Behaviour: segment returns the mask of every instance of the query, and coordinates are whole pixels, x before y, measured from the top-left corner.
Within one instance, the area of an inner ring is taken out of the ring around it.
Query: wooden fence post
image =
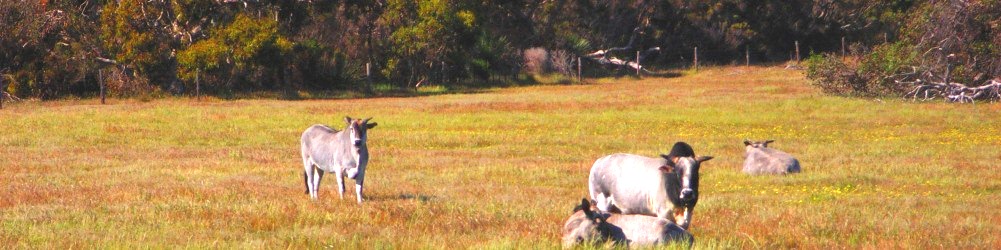
[[[106,89],[105,84],[103,80],[103,70],[98,70],[99,76],[100,94],[101,101],[100,99],[101,104],[105,104],[106,103],[105,98],[106,100]]]
[[[795,57],[797,65],[799,65],[800,61],[800,54],[799,45],[798,41],[795,41]]]
[[[200,69],[196,69],[196,76],[195,80],[196,84],[196,101],[200,101],[200,78],[199,80],[200,74]]]
[[[372,63],[368,62],[366,64],[366,81],[367,89],[370,93],[372,90],[371,69],[371,64]]]
[[[745,67],[749,67],[749,46],[745,45]]]
[[[945,73],[944,80],[945,84],[950,84],[953,65],[954,60],[955,58],[954,54],[950,54],[946,56],[946,61],[947,65]]]
[[[695,71],[697,72],[698,70],[698,56],[697,47],[694,47],[694,59],[693,66]]]
[[[845,57],[846,55],[846,51],[845,36],[841,37],[841,47],[842,57]]]
[[[578,82],[582,82],[582,66],[581,57],[578,57],[577,60],[578,78]]]
[[[640,61],[640,52],[638,49],[636,52],[636,73],[637,77],[641,77],[641,73],[640,70],[641,66]]]

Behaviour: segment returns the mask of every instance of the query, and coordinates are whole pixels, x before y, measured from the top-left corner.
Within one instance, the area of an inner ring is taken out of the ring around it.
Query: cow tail
[[[304,169],[303,175],[304,175],[305,193],[308,194],[309,194],[309,183],[308,174]]]

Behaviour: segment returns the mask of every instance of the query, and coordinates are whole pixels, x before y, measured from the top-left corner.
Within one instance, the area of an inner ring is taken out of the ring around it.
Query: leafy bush
[[[834,55],[830,54],[823,55],[819,54],[814,54],[806,61],[807,69],[807,77],[812,80],[812,84],[818,87],[825,93],[844,96],[862,96],[869,95],[866,90],[866,84],[869,80],[861,75],[852,67],[848,65],[840,58]]]
[[[541,74],[546,73],[549,67],[549,56],[547,51],[543,48],[539,47],[534,48],[526,49],[523,54],[524,65],[524,69],[526,73],[533,74]]]
[[[916,53],[914,47],[906,42],[901,42],[879,45],[870,53],[866,54],[860,62],[857,70],[860,74],[865,75],[866,83],[866,91],[869,95],[890,96],[900,96],[907,92],[911,87],[907,84],[895,82],[897,79],[891,76],[911,70],[911,66],[915,64]]]
[[[574,71],[574,66],[573,64],[574,60],[574,56],[568,52],[563,50],[556,50],[551,53],[550,58],[550,63],[552,70],[556,72],[565,76],[572,76]]]
[[[872,51],[863,56],[855,56],[843,58],[836,54],[812,55],[807,61],[807,77],[811,79],[813,84],[821,89],[825,93],[844,96],[859,96],[863,97],[884,96],[900,96],[907,92],[911,86],[903,83],[899,83],[891,76],[910,69],[909,65],[913,65],[916,56],[912,47],[903,42],[879,45]]]

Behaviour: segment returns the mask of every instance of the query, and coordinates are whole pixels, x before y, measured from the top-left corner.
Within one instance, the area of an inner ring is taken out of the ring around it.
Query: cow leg
[[[345,189],[344,178],[344,174],[343,170],[339,171],[335,171],[336,178],[338,187],[338,192],[340,196],[340,197],[343,201],[343,196]]]
[[[304,170],[303,175],[304,175],[305,193],[306,194],[310,194],[309,176],[308,171]]]
[[[314,188],[317,195],[318,197],[319,190],[319,186],[322,180],[324,173],[322,170],[318,169],[317,168],[315,179],[316,177]]]
[[[689,226],[690,226],[693,213],[693,207],[689,207],[691,208],[685,208],[683,214],[683,222],[679,224],[683,229],[688,230]]]
[[[673,214],[673,218],[672,218],[677,225],[687,230],[689,222],[687,219],[689,213],[687,209],[685,208],[676,208],[672,210]]]
[[[689,207],[691,208],[686,209],[685,214],[686,227],[684,227],[687,231],[688,226],[691,225],[692,221],[692,217],[694,212],[694,207]]]
[[[314,199],[318,199],[318,193],[319,185],[323,175],[323,171],[317,168],[314,168],[313,171],[311,183],[312,181],[311,192],[311,198]]]
[[[363,200],[363,192],[364,174],[360,173],[359,172],[356,176],[355,183],[355,188],[357,201],[360,205],[361,204]]]
[[[593,197],[595,202],[595,206],[601,211],[607,213],[609,213],[610,206],[611,204],[610,197],[606,197],[603,193],[597,193],[593,195]]]
[[[304,179],[305,189],[306,187],[305,193],[310,195],[310,197],[315,199],[313,194],[312,191],[313,190],[311,180],[314,168],[312,164],[312,163],[308,157],[304,156],[303,158],[304,170]]]
[[[314,200],[317,199],[316,186],[315,179],[316,173],[314,169],[310,169],[306,171],[306,177],[307,187],[310,198]]]

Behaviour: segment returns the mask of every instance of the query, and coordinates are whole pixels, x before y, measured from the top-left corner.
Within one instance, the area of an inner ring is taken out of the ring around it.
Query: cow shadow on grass
[[[370,200],[375,201],[386,201],[409,200],[413,200],[423,202],[429,202],[437,200],[438,198],[434,196],[430,195],[409,193],[404,193],[400,194],[385,194],[375,195],[367,198]]]

